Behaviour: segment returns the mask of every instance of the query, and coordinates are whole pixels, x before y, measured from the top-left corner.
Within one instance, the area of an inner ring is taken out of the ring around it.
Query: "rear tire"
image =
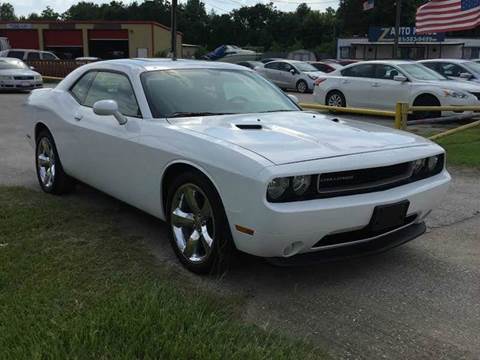
[[[228,268],[232,251],[234,250],[233,242],[227,218],[220,197],[211,182],[202,174],[194,171],[190,171],[180,175],[169,184],[165,209],[169,225],[171,245],[181,263],[189,270],[198,274],[220,274],[225,272]]]
[[[308,84],[303,80],[299,80],[296,85],[296,88],[297,92],[302,93],[306,93],[308,90]]]
[[[41,130],[36,138],[36,155],[35,159],[37,178],[40,186],[43,191],[50,194],[61,195],[73,191],[75,187],[75,180],[66,174],[63,169],[54,140],[50,132],[46,130]]]
[[[344,95],[339,91],[334,90],[328,93],[326,97],[325,105],[329,106],[342,107],[346,107],[346,100]]]

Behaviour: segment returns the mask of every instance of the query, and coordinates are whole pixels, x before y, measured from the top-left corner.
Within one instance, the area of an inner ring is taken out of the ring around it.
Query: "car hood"
[[[277,165],[370,152],[407,147],[422,146],[428,143],[423,138],[404,132],[372,124],[360,122],[348,122],[337,120],[332,116],[296,111],[294,112],[283,112],[202,117],[169,119],[171,123],[186,129],[234,144],[251,151],[267,159]]]
[[[32,76],[39,75],[38,73],[29,69],[2,69],[4,70],[0,70],[0,75],[13,76]]]
[[[477,84],[467,81],[448,80],[444,80],[442,81],[424,81],[424,84],[425,83],[443,88],[450,89],[462,90],[468,92],[480,92],[480,86]]]

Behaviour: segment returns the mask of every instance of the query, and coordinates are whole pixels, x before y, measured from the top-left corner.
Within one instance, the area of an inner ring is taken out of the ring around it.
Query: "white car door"
[[[351,66],[341,71],[341,76],[339,79],[339,89],[344,95],[348,107],[358,107],[365,108],[370,107],[371,101],[369,91],[365,91],[371,89],[371,84],[373,80],[374,68],[374,64],[360,64]]]
[[[262,71],[265,77],[271,81],[275,84],[280,87],[282,86],[282,83],[280,79],[281,74],[280,65],[281,67],[281,62],[269,62],[263,67]]]
[[[140,138],[142,120],[138,104],[131,84],[127,75],[122,73],[99,70],[92,75],[88,73],[73,86],[71,91],[79,103],[77,107],[73,109],[72,142],[72,150],[76,155],[75,172],[74,176],[91,185],[124,201],[134,204],[136,203],[136,183],[143,172],[142,163],[136,160],[141,156],[142,146],[136,141]],[[93,112],[93,105],[99,100],[114,100],[118,103],[120,112],[129,119],[125,125],[120,125],[114,116],[99,116]],[[85,81],[82,88],[80,81]]]
[[[398,75],[402,75],[406,76],[394,67],[386,64],[375,64],[374,78],[370,84],[370,88],[366,92],[370,93],[367,106],[370,108],[386,110],[394,110],[397,102],[408,102],[410,89],[410,83],[407,81],[403,82],[394,80],[394,77]]]

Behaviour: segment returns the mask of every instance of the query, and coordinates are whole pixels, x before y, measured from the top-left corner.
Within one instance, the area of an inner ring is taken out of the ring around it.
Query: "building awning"
[[[435,45],[440,46],[438,45],[445,46],[461,46],[466,44],[462,42],[399,42],[399,45]],[[389,45],[393,46],[395,44],[392,42],[352,42],[351,45],[355,45],[356,46],[361,45],[365,46],[376,45]]]

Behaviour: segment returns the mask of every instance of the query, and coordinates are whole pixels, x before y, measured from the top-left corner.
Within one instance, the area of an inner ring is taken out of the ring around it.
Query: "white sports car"
[[[233,64],[186,60],[127,59],[92,63],[79,68],[66,77],[55,89],[35,90],[28,99],[28,124],[26,135],[35,149],[36,168],[40,186],[46,193],[59,194],[71,190],[77,179],[170,223],[172,245],[181,262],[193,272],[207,272],[221,268],[233,248],[263,257],[282,258],[346,248],[361,252],[374,245],[391,246],[413,239],[425,231],[424,219],[446,193],[451,178],[445,168],[444,150],[437,145],[413,134],[365,123],[340,121],[329,116],[302,111],[293,100],[253,71]]]

